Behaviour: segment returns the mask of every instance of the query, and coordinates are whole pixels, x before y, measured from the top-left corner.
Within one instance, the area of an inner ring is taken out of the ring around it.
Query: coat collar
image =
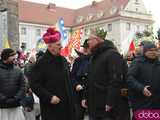
[[[0,68],[7,69],[13,69],[14,67],[14,65],[10,65],[6,64],[1,60],[0,61]]]
[[[145,56],[141,56],[137,58],[138,61],[143,62],[149,62],[149,61]],[[159,62],[158,58],[152,63],[155,64],[160,65],[160,60]]]
[[[115,49],[116,51],[116,49],[114,45],[111,41],[107,40],[105,40],[105,41],[97,45],[96,48],[92,51],[92,55],[95,56],[96,56],[104,52],[105,51],[109,50],[110,49]]]
[[[50,53],[49,50],[47,50],[44,55],[44,58],[48,61],[55,61],[57,63],[61,62],[63,57],[60,55],[57,56]]]

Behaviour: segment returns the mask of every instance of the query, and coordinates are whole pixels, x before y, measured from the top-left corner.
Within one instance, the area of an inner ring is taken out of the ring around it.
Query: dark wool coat
[[[94,51],[93,56],[91,59],[91,61],[89,71],[87,92],[86,96],[88,100],[87,102],[88,104],[89,112],[90,116],[104,118],[108,116],[116,116],[116,113],[114,112],[106,112],[105,109],[105,105],[108,105],[112,107],[113,109],[111,110],[115,111],[116,110],[116,106],[119,104],[120,98],[120,89],[122,84],[123,70],[122,71],[124,61],[123,60],[122,56],[115,50],[113,44],[107,43],[109,42],[105,42],[101,44],[100,44],[98,48]]]
[[[83,86],[83,88],[85,88],[87,83],[88,72],[90,57],[90,55],[83,55],[79,57],[80,58],[75,59],[71,73],[73,86],[74,86],[75,94],[75,96],[78,98],[76,99],[78,103],[79,102],[82,100],[83,93],[83,90],[78,93],[77,91],[76,93],[76,86],[79,84]]]
[[[74,114],[74,109],[73,104],[74,106],[72,99],[72,92],[70,80],[69,78],[68,67],[66,60],[61,56],[55,56],[53,55],[47,50],[45,54],[35,65],[32,71],[32,73],[30,83],[32,89],[40,99],[40,103],[41,109],[42,120],[75,120],[74,118],[75,112]],[[50,103],[52,96],[54,96],[54,95],[59,97],[61,101],[60,102],[59,104],[55,105],[54,105]]]
[[[148,108],[148,109],[157,108],[159,109],[160,107],[160,70],[160,63],[158,60],[152,61],[143,56],[141,57],[139,57],[134,60],[129,68],[127,82],[128,80],[129,93],[130,97],[129,97],[132,104],[132,106],[134,110]],[[143,94],[143,90],[145,86],[151,86],[150,89],[150,90],[152,93],[152,97],[145,97]]]

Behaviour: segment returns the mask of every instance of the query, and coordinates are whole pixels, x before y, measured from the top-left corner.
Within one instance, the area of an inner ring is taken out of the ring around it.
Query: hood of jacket
[[[112,49],[117,50],[115,46],[112,41],[106,40],[105,41],[97,45],[92,51],[93,56],[95,56],[107,50]]]
[[[12,64],[5,64],[1,59],[0,61],[0,68],[5,69],[11,69],[15,66]]]

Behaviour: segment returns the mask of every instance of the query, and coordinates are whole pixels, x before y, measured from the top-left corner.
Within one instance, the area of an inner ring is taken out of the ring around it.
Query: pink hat
[[[60,32],[55,29],[56,28],[51,27],[49,28],[48,28],[46,33],[43,35],[43,39],[46,44],[51,43],[53,43],[59,41],[61,39],[61,35]]]

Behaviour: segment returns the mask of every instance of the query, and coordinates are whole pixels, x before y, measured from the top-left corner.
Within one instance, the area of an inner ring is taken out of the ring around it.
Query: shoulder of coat
[[[117,50],[113,49],[108,49],[110,50],[106,50],[105,55],[107,56],[111,56],[115,55],[121,58],[124,58],[122,56]]]
[[[66,58],[62,56],[62,58],[63,62],[68,63],[67,59]]]
[[[145,62],[146,61],[144,57],[142,56],[138,57],[133,60],[133,64],[134,63],[140,64]]]
[[[19,67],[15,66],[14,66],[13,70],[19,73],[22,73],[22,71]]]

